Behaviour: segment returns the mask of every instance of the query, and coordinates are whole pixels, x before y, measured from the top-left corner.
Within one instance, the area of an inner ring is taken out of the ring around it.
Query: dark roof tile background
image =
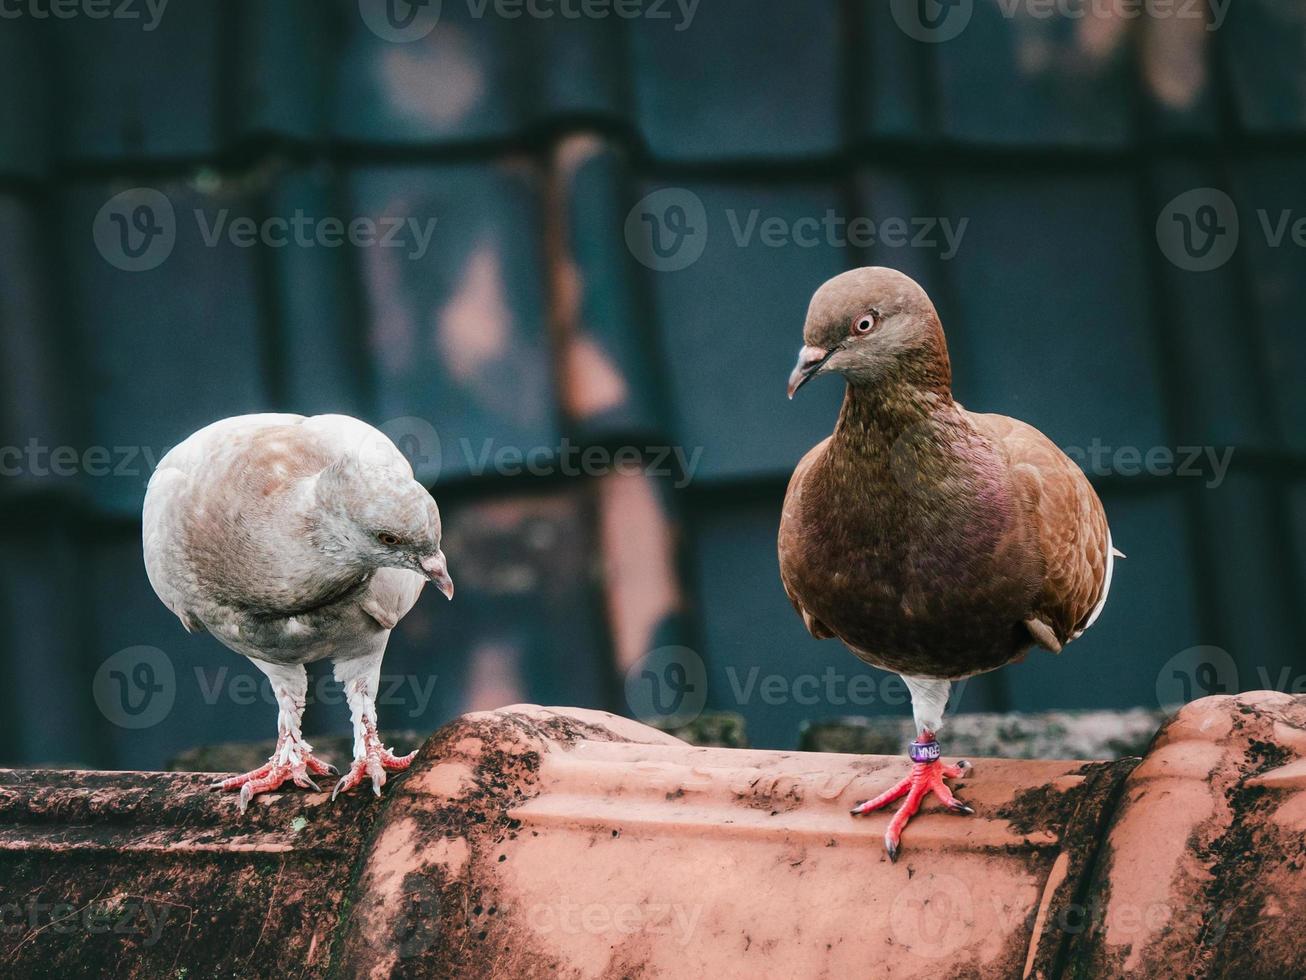
[[[1097,18],[1038,17],[1028,14],[1008,20],[997,1],[976,3],[970,25],[955,39],[937,46],[936,68],[939,90],[939,129],[945,137],[976,144],[1110,148],[1126,145],[1131,135],[1132,86],[1126,23]]]
[[[63,225],[60,238],[75,352],[62,352],[62,367],[80,373],[87,406],[89,446],[140,447],[157,458],[183,434],[224,416],[270,407],[269,368],[260,313],[257,258],[252,249],[238,247],[223,235],[215,247],[206,246],[204,222],[233,221],[256,213],[256,205],[240,187],[220,186],[206,193],[178,180],[160,184],[176,211],[177,242],[164,266],[129,275],[105,262],[86,232],[105,200],[132,185],[118,182],[77,183],[66,188],[62,195]],[[89,479],[87,488],[101,509],[123,517],[138,516],[148,474],[135,479]]]
[[[1306,40],[1306,7],[1282,0],[1253,0],[1229,12],[1225,50],[1228,54],[1231,93],[1243,125],[1251,132],[1299,134],[1306,125],[1306,81],[1302,76],[1301,49]]]
[[[1154,705],[1171,660],[1197,644],[1228,649],[1244,688],[1301,679],[1295,615],[1306,580],[1302,248],[1268,243],[1258,212],[1302,218],[1306,67],[1298,55],[1306,21],[1296,4],[1244,0],[1218,31],[1176,22],[1008,19],[983,0],[960,38],[934,46],[908,39],[884,2],[703,4],[687,31],[670,21],[500,19],[445,1],[439,26],[419,43],[390,44],[368,30],[352,1],[170,5],[156,31],[132,22],[4,20],[0,36],[0,445],[147,450],[154,456],[212,418],[253,410],[346,411],[381,425],[412,457],[444,509],[458,601],[428,595],[394,635],[385,668],[405,692],[380,708],[383,724],[431,728],[464,708],[513,699],[632,710],[646,651],[685,645],[704,661],[707,706],[744,712],[755,745],[793,746],[801,720],[850,713],[906,713],[905,704],[799,704],[806,675],[876,676],[835,644],[811,641],[785,599],[775,570],[774,537],[787,474],[832,425],[840,386],[823,380],[788,404],[782,394],[811,290],[841,269],[874,261],[907,270],[935,296],[951,341],[958,396],[972,409],[1020,414],[1067,447],[1236,447],[1228,479],[1092,471],[1126,560],[1102,620],[1060,658],[1044,654],[966,685],[963,710]],[[40,475],[27,462],[1,482],[0,578],[9,630],[0,657],[16,683],[0,704],[0,760],[151,766],[197,743],[266,735],[272,709],[202,685],[194,670],[255,673],[208,637],[188,637],[151,593],[140,562],[137,521],[148,464],[124,476]],[[313,217],[435,219],[429,250],[205,245],[202,232],[221,217],[289,218],[299,210]],[[1156,218],[1177,193],[1209,185],[1233,195],[1241,220],[1241,247],[1215,273],[1180,272],[1157,249]],[[177,215],[177,245],[161,268],[128,274],[103,261],[92,240],[93,219],[114,193],[143,185],[165,193]],[[759,223],[826,216],[968,221],[958,254],[885,242],[767,245]],[[705,209],[704,254],[682,271],[650,270],[628,248],[624,226],[635,202],[667,187]],[[125,729],[95,702],[116,690],[100,667],[123,648],[158,647],[174,669],[174,705],[156,725]],[[629,446],[653,463],[662,445],[702,452],[689,481],[676,468],[646,477],[558,473],[571,450]],[[780,676],[789,695],[776,704],[734,693],[752,669]],[[344,729],[342,705],[310,708],[308,731]],[[501,452],[534,452],[545,477],[494,464]]]
[[[690,29],[678,30],[678,13],[668,21],[648,22],[629,34],[636,125],[653,156],[667,160],[757,160],[798,159],[835,153],[841,146],[841,46],[839,8],[834,4],[798,5],[782,0],[753,0],[747,3],[701,4]]]

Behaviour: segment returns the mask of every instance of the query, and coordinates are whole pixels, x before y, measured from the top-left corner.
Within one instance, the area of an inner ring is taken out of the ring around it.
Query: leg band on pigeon
[[[932,733],[927,730],[908,746],[908,754],[912,761],[912,769],[909,775],[877,797],[862,803],[852,809],[852,815],[863,815],[877,810],[902,797],[907,796],[891,820],[885,834],[885,849],[891,861],[896,861],[902,831],[927,795],[934,794],[949,811],[959,814],[973,814],[973,809],[954,797],[943,779],[963,777],[971,767],[969,762],[963,760],[954,765],[941,763],[939,746]]]
[[[940,751],[938,742],[932,739],[928,741],[916,741],[909,743],[908,750],[909,756],[914,763],[923,763],[939,761]]]

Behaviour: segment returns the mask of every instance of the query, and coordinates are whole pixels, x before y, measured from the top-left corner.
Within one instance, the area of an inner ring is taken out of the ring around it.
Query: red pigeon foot
[[[944,782],[945,778],[961,778],[972,768],[965,759],[952,766],[939,762],[938,742],[923,734],[921,738],[911,744],[909,751],[913,761],[911,774],[875,798],[857,805],[850,812],[854,815],[863,815],[879,809],[906,794],[907,798],[892,819],[885,833],[885,849],[891,861],[896,861],[901,833],[926,796],[932,793],[953,813],[968,815],[973,814],[973,809],[955,797]]]
[[[258,794],[276,790],[288,779],[301,788],[321,792],[320,788],[310,776],[339,775],[336,768],[312,755],[310,751],[295,753],[288,751],[288,739],[280,739],[271,759],[255,770],[213,783],[211,789],[225,791],[240,790],[238,805],[241,813],[246,811],[251,800]],[[299,743],[307,750],[306,743]]]
[[[416,755],[416,751],[403,756],[396,756],[381,744],[374,731],[371,731],[366,752],[355,759],[349,770],[338,782],[332,792],[332,801],[340,793],[354,788],[360,784],[365,776],[370,776],[374,795],[381,796],[381,787],[386,783],[386,771],[403,771],[409,767]]]

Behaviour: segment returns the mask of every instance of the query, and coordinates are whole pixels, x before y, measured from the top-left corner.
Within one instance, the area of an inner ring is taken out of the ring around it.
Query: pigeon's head
[[[825,282],[812,297],[804,328],[804,344],[788,384],[789,398],[815,376],[830,373],[841,373],[852,386],[873,386],[895,378],[926,386],[950,385],[950,373],[946,345],[935,307],[924,290],[911,278],[895,270],[882,267],[867,267],[848,271]]]
[[[438,506],[427,490],[410,475],[393,466],[371,464],[348,454],[323,470],[316,483],[319,523],[315,537],[319,547],[341,563],[372,568],[390,567],[414,571],[430,579],[449,599],[453,597],[454,588],[441,547],[442,528]]]

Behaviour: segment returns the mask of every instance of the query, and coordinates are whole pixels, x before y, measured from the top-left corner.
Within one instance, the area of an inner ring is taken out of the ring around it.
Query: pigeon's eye
[[[869,334],[873,329],[875,325],[875,316],[872,314],[868,314],[855,321],[852,331],[853,335],[859,336]]]
[[[375,538],[383,545],[390,547],[396,546],[400,543],[399,539],[396,535],[386,532],[378,532]]]

